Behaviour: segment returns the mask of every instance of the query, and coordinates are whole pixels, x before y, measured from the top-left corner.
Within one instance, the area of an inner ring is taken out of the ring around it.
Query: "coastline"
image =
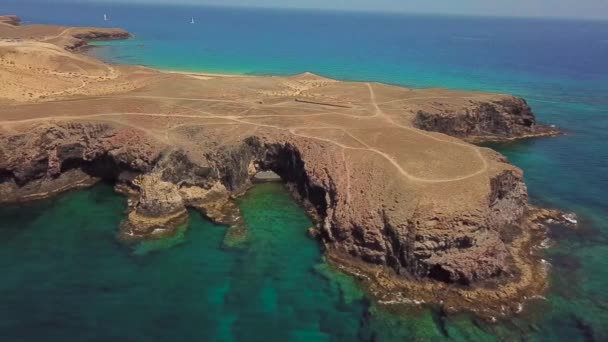
[[[262,74],[249,74],[245,72],[234,71],[230,70],[224,71],[201,70],[174,68],[161,68],[153,66],[141,64],[121,64],[131,66],[154,70],[165,73],[176,74],[198,77],[258,77],[291,76],[289,75],[274,75],[270,74],[266,75]],[[82,52],[85,54],[101,60],[107,63],[111,63],[110,61],[104,60],[104,58],[95,53],[94,50],[107,48],[109,45],[94,45],[88,44],[82,47]]]
[[[308,71],[292,74],[251,74],[235,72],[224,72],[202,71],[182,69],[171,69],[157,68],[153,66],[134,64],[124,64],[126,65],[156,71],[163,73],[181,75],[203,80],[208,80],[214,78],[235,78],[258,77],[292,77],[306,74],[323,77],[325,76],[312,73]],[[462,139],[472,144],[481,145],[485,143],[493,143],[519,141],[530,139],[555,137],[567,134],[555,125],[538,125],[543,127],[543,131],[535,133],[531,133],[513,137],[489,135],[471,136],[463,136]],[[422,90],[427,89],[442,89],[459,91],[461,89],[428,87],[416,87],[405,84],[388,84],[397,87],[403,87]],[[331,79],[342,82],[376,82],[372,80],[351,80]],[[104,46],[85,45],[82,49],[93,48],[104,48]],[[99,56],[92,53],[90,55],[101,60],[104,60]],[[453,135],[439,130],[434,130],[436,131]],[[509,94],[500,94],[504,96]],[[300,101],[306,102],[305,99]]]
[[[171,214],[169,215],[164,215],[163,219],[159,221],[161,225],[165,224],[168,220],[163,220],[168,217],[172,220],[175,219],[181,226],[185,219],[184,215],[185,211],[182,210],[181,206],[185,205],[180,202],[186,199],[186,203],[188,207],[198,207],[203,209],[203,212],[211,210],[211,207],[218,205],[213,203],[210,208],[208,201],[217,202],[216,196],[219,196],[221,198],[220,202],[224,200],[224,204],[227,203],[225,199],[226,194],[224,189],[222,189],[216,193],[221,193],[221,196],[214,193],[210,196],[208,191],[202,195],[198,192],[203,191],[199,189],[189,189],[183,190],[181,189],[177,190],[174,184],[167,184],[167,193],[174,192],[179,193],[182,198],[170,199],[165,198],[164,194],[159,194],[150,192],[148,193],[148,189],[145,188],[145,186],[153,186],[149,185],[141,186],[141,189],[137,190],[142,192],[142,196],[147,193],[153,197],[150,199],[150,203],[154,202],[154,205],[158,205],[158,201],[162,203],[161,208],[165,210]],[[304,142],[300,141],[301,138],[308,139],[319,140],[323,141],[323,139],[327,140],[326,138],[322,138],[314,137],[314,135],[311,139],[308,135],[297,135],[294,137],[287,139],[288,143],[284,146],[287,146],[286,151],[280,149],[286,147],[276,147],[282,144],[281,143],[273,142],[273,139],[278,139],[270,133],[269,135],[264,137],[263,148],[267,150],[263,153],[269,154],[268,150],[273,151],[272,148],[279,149],[276,153],[278,155],[282,155],[288,152],[288,156],[289,156],[293,159],[297,158],[301,158],[301,152],[306,150],[303,148],[310,145],[309,141]],[[294,185],[300,183],[300,187],[303,185],[305,189],[304,193],[309,194],[313,192],[317,187],[321,187],[325,189],[325,196],[332,197],[328,194],[333,190],[329,184],[335,187],[339,186],[343,186],[347,187],[350,193],[350,188],[352,184],[341,185],[331,184],[336,182],[332,177],[328,177],[328,180],[323,178],[324,176],[316,174],[313,170],[306,170],[310,175],[307,174],[305,180],[299,179],[292,179]],[[280,159],[268,159],[267,154],[266,156],[254,154],[262,152],[257,150],[258,146],[253,146],[254,148],[252,152],[247,151],[246,153],[252,153],[256,157],[246,163],[241,163],[241,165],[246,165],[248,169],[247,172],[248,177],[252,176],[253,171],[257,172],[258,170],[262,170],[266,168],[281,170],[283,171],[283,176],[287,177],[291,175],[291,173],[285,173],[284,167],[285,167]],[[153,73],[157,73],[181,76],[186,76],[186,77],[204,81],[216,78],[230,79],[233,78],[246,78],[246,75],[231,75],[221,74],[190,72],[174,72],[159,71],[155,69],[143,67],[135,67],[133,68],[148,69]],[[340,250],[340,246],[335,246],[335,241],[331,241],[333,242],[326,245],[328,252],[329,259],[333,259],[332,255],[338,255],[343,252]],[[148,213],[148,217],[145,215],[139,215],[136,221],[141,219],[141,216],[145,218],[142,220],[149,220],[154,221],[154,226],[160,225],[155,220],[157,219],[154,208],[147,208]],[[420,285],[421,290],[426,288],[427,294],[440,293],[445,287],[440,286],[436,288],[432,285],[428,285],[428,282],[427,285]],[[388,289],[394,288],[401,285],[391,285],[388,278],[378,277],[377,279],[378,283],[385,283],[381,286],[385,286],[385,290]],[[237,193],[241,192],[249,186],[250,179],[243,179],[238,181],[244,182],[234,187],[239,190],[233,192]],[[448,304],[447,311],[452,311],[452,306],[462,308],[468,308],[464,302],[459,302],[456,304]],[[536,281],[536,284],[541,285],[541,288],[535,288],[528,291],[532,292],[540,292],[544,291],[544,283]],[[514,297],[522,297],[518,290],[513,290],[508,288],[503,289],[507,293],[511,294],[516,293]],[[372,103],[372,107],[377,108],[375,115],[386,115],[382,111],[377,103]],[[319,224],[319,229],[328,229],[323,227],[326,225],[327,217],[325,217],[316,222],[320,223]],[[490,301],[492,296],[486,293],[487,294],[482,294],[476,299],[483,298],[487,298],[480,301],[485,304],[484,301]],[[145,203],[147,199],[142,197],[138,200],[139,202],[132,208],[136,211],[140,204]],[[528,252],[528,248],[524,248],[521,246],[518,247],[520,248],[512,247],[516,249],[514,257],[520,252],[524,251]],[[482,156],[483,162],[487,164],[489,162],[485,159],[487,158],[493,162],[495,162],[493,158],[498,159],[498,157],[494,156],[490,157]],[[308,205],[311,207],[319,214],[320,209],[319,207],[319,203],[315,204]],[[312,75],[313,80],[309,82],[316,82],[315,85],[326,81],[319,80],[316,76]],[[327,238],[329,234],[333,234],[331,228],[329,230],[319,235]],[[375,96],[373,91],[372,86],[368,84],[366,90],[369,88],[372,100]],[[291,151],[292,147],[289,147],[289,144],[294,144],[291,146],[298,146],[299,148]],[[512,192],[518,184],[513,188],[505,188],[507,192]],[[348,261],[346,259],[342,259],[341,264],[348,264]],[[465,302],[471,300],[470,295],[463,296],[470,300],[464,299]],[[333,168],[340,170],[340,166],[332,165]],[[268,128],[269,124],[263,124],[259,126]],[[297,163],[294,163],[294,165],[288,165],[287,167],[291,168],[295,167]],[[454,142],[454,146],[459,146],[463,144]],[[396,119],[390,118],[390,122],[395,123]],[[313,162],[321,163],[321,165],[328,162],[315,161]],[[301,198],[300,200],[306,207],[304,199]],[[157,158],[161,159],[160,154],[151,159]],[[403,285],[404,289],[410,287],[409,285]],[[140,143],[138,139],[133,139],[134,142]],[[529,263],[526,261],[522,261],[522,265]],[[152,231],[152,235],[154,235],[155,228],[153,227]],[[296,130],[289,129],[290,134]],[[525,135],[525,134],[521,137],[530,137],[530,135]],[[159,190],[151,188],[155,193]],[[365,268],[369,264],[362,263]],[[152,153],[156,147],[152,148],[150,153]],[[151,229],[145,229],[146,234]],[[527,242],[522,240],[521,244],[525,244]],[[332,254],[334,250],[339,252],[335,254]],[[418,179],[422,177],[417,176],[413,179]],[[329,201],[326,200],[325,206],[327,206]],[[353,249],[355,250],[361,248],[361,246],[356,246],[357,249]],[[310,103],[305,103],[301,105],[310,105]],[[370,243],[368,241],[364,241],[364,247],[366,243]],[[543,273],[539,276],[544,279]],[[314,201],[318,201],[319,199],[313,198]],[[282,77],[274,77],[278,79],[282,79]],[[402,124],[401,126],[396,126],[399,128],[403,128]],[[327,211],[327,208],[325,208],[321,211]],[[361,263],[361,259],[357,259],[359,263]],[[434,138],[435,140],[439,140],[441,138]],[[508,186],[512,186],[512,184],[505,184]],[[302,191],[297,190],[301,195]],[[197,192],[194,195],[191,191]],[[511,205],[509,202],[505,206]],[[163,206],[167,204],[168,206],[163,208]],[[419,290],[413,290],[413,292],[417,292]],[[151,147],[155,144],[150,143]],[[286,139],[281,136],[280,139]],[[499,192],[504,190],[495,190]],[[420,282],[417,279],[416,284]],[[430,301],[430,299],[426,299],[425,301]],[[255,78],[255,76],[251,76],[249,77]],[[241,147],[237,147],[238,151]],[[193,163],[189,159],[188,162]],[[331,210],[335,210],[334,208],[330,208]],[[385,299],[390,301],[393,299]],[[491,312],[495,314],[495,310]],[[487,312],[480,314],[488,314]],[[342,157],[346,160],[343,154]],[[525,284],[530,286],[530,283]],[[513,297],[509,297],[507,298],[512,299]],[[345,171],[350,172],[348,169]],[[353,250],[350,251],[351,255]],[[116,132],[111,134],[117,134]],[[429,134],[428,132],[423,134]],[[361,138],[355,138],[356,140]],[[241,177],[244,175],[238,175]],[[209,190],[207,189],[203,190],[205,191]],[[191,200],[193,202],[187,202]],[[135,214],[135,211],[131,212]],[[321,215],[322,217],[327,215]],[[177,220],[176,217],[180,217]],[[334,222],[333,225],[337,225]],[[336,257],[335,260],[339,260]],[[380,273],[376,273],[377,276]],[[244,120],[242,119],[236,119],[239,120]],[[180,159],[175,159],[178,160],[182,161]],[[237,182],[236,178],[234,181]],[[130,222],[133,223],[138,223],[136,222]],[[489,292],[491,295],[492,291]],[[296,97],[296,102],[298,102]],[[179,156],[174,157],[179,158]],[[149,163],[152,165],[154,163]],[[479,303],[477,301],[477,306]],[[160,146],[158,149],[160,150]],[[382,156],[382,152],[380,155]],[[388,160],[390,161],[390,157]],[[335,194],[332,196],[336,196]],[[526,273],[524,269],[524,273]],[[227,117],[231,118],[230,116]],[[116,141],[119,142],[123,141]],[[251,165],[256,164],[253,166]],[[200,204],[205,203],[207,204]],[[525,238],[522,239],[526,240]]]
[[[471,287],[444,283],[440,281],[407,277],[397,274],[392,268],[362,262],[354,257],[332,248],[323,241],[322,234],[319,230],[323,223],[323,218],[319,216],[312,204],[301,198],[294,185],[286,184],[293,197],[306,212],[315,225],[307,231],[307,235],[323,246],[323,258],[334,269],[354,277],[362,288],[379,306],[403,312],[422,306],[431,306],[437,308],[442,315],[452,315],[465,312],[470,313],[490,324],[507,321],[517,316],[526,316],[536,314],[531,309],[540,301],[546,301],[545,296],[549,286],[550,265],[545,259],[544,251],[550,238],[548,224],[558,224],[569,229],[576,229],[577,225],[576,220],[572,221],[568,216],[576,218],[575,214],[569,214],[558,209],[548,209],[529,205],[522,219],[516,226],[518,231],[513,238],[510,248],[512,255],[513,272]]]
[[[379,305],[391,308],[406,306],[433,305],[438,307],[441,313],[450,315],[462,312],[470,312],[491,324],[520,315],[528,315],[527,309],[536,301],[542,299],[548,287],[549,266],[542,256],[543,244],[548,239],[546,221],[551,220],[567,225],[560,211],[540,209],[531,207],[523,220],[521,233],[512,243],[513,262],[517,270],[516,275],[509,275],[515,279],[504,279],[471,288],[445,285],[445,283],[415,279],[406,279],[399,277],[390,269],[361,263],[349,256],[329,251],[325,254],[326,261],[337,269],[354,276]]]
[[[183,71],[178,71],[163,69],[156,69],[162,72],[167,73],[183,75],[197,77],[222,77],[227,78],[242,77],[246,77],[249,75],[243,74],[235,74],[219,73],[205,72]]]

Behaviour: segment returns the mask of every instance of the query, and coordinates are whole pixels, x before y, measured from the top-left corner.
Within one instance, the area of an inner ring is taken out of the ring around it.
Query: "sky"
[[[553,17],[596,19],[603,19],[608,20],[608,0],[72,0],[70,1],[105,2],[151,3],[174,4],[195,4],[233,6],[282,8],[306,8],[344,10],[419,13],[428,13],[466,15],[497,16]]]

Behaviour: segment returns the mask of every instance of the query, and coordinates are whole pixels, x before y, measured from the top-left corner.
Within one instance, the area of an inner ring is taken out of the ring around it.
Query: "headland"
[[[103,180],[114,182],[117,190],[129,198],[129,213],[119,230],[121,240],[139,240],[169,235],[188,220],[188,208],[195,208],[213,221],[237,226],[241,224],[233,199],[249,188],[256,173],[272,170],[284,180],[318,223],[310,232],[324,245],[327,259],[340,268],[358,276],[381,302],[423,302],[443,305],[446,311],[471,310],[489,318],[519,312],[522,301],[542,293],[546,285],[546,268],[535,247],[544,237],[543,223],[549,219],[562,219],[561,213],[530,208],[522,172],[493,150],[473,145],[470,141],[516,139],[559,134],[555,128],[538,124],[526,100],[508,95],[438,89],[413,89],[370,82],[343,82],[307,73],[285,77],[241,76],[164,72],[144,67],[111,65],[76,52],[92,40],[129,38],[129,33],[119,29],[76,28],[39,25],[20,26],[17,16],[0,16],[0,203],[27,201]]]

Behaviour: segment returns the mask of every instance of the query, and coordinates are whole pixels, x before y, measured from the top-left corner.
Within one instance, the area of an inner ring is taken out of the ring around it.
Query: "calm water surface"
[[[466,315],[444,318],[430,308],[396,313],[371,306],[348,278],[333,273],[321,260],[317,246],[303,235],[310,222],[280,188],[256,188],[241,203],[252,232],[248,243],[233,250],[222,248],[224,231],[194,215],[188,230],[180,237],[159,245],[142,245],[133,250],[119,245],[112,239],[124,208],[122,201],[103,186],[25,208],[3,209],[0,213],[4,281],[0,290],[7,303],[0,310],[0,332],[40,340],[39,330],[58,340],[77,335],[83,340],[123,335],[135,340],[199,339],[276,340],[393,340],[428,339],[477,340],[515,339],[579,341],[608,339],[608,222],[608,22],[599,22],[342,13],[323,12],[88,4],[84,5],[39,4],[10,0],[0,3],[0,12],[14,12],[28,21],[71,25],[116,26],[128,29],[137,39],[103,44],[95,53],[106,60],[170,69],[260,74],[290,74],[309,71],[344,80],[371,80],[417,87],[442,87],[510,93],[526,97],[541,121],[563,127],[566,136],[491,146],[508,156],[510,161],[524,169],[533,203],[578,212],[581,225],[576,231],[556,227],[550,232],[556,243],[546,253],[552,268],[551,288],[546,301],[529,309],[530,316],[488,326]],[[109,23],[101,20],[105,12],[111,17]],[[277,219],[268,225],[268,215]],[[197,24],[188,24],[193,15]]]
[[[323,262],[317,244],[306,237],[306,231],[312,224],[302,209],[296,205],[282,184],[258,185],[241,199],[241,208],[249,228],[247,240],[232,248],[224,239],[226,227],[215,225],[193,213],[187,230],[170,239],[144,243],[129,247],[119,244],[115,238],[117,225],[124,216],[125,200],[108,185],[99,185],[90,190],[70,193],[29,206],[0,208],[3,226],[0,232],[0,270],[3,275],[0,288],[3,304],[0,310],[0,330],[3,341],[202,341],[309,341],[370,339],[367,321],[362,320],[368,306],[361,292],[349,278],[333,271]]]

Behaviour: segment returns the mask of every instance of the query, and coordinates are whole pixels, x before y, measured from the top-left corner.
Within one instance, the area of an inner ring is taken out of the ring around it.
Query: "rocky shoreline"
[[[199,78],[134,67],[121,67],[121,75],[103,82],[138,82],[135,87],[116,88],[114,95],[48,98],[38,103],[11,103],[4,106],[0,134],[0,204],[41,198],[103,180],[114,183],[118,192],[128,197],[128,214],[119,230],[119,239],[130,241],[169,236],[188,221],[188,209],[196,209],[213,221],[245,229],[233,199],[248,190],[259,171],[271,171],[279,175],[318,224],[309,232],[324,245],[328,261],[347,272],[357,275],[381,303],[418,302],[441,304],[446,312],[470,310],[487,317],[499,317],[518,312],[522,300],[542,293],[546,286],[546,269],[541,257],[533,250],[544,235],[543,224],[548,220],[565,221],[562,213],[530,208],[522,172],[498,153],[462,141],[513,139],[560,134],[554,127],[539,125],[525,100],[506,95],[456,92],[445,90],[417,90],[370,83],[340,82],[310,74],[282,77]],[[128,37],[126,31],[86,29],[75,29],[52,39],[68,51],[84,45],[88,40]],[[79,57],[70,51],[66,58]]]
[[[86,48],[89,42],[98,41],[102,41],[123,40],[133,38],[133,36],[128,32],[121,29],[113,29],[101,30],[92,28],[94,29],[82,29],[72,35],[75,39],[73,42],[66,46],[66,49],[75,51],[79,49]]]
[[[326,260],[335,267],[354,276],[381,305],[389,307],[429,304],[437,307],[443,314],[452,314],[464,311],[470,312],[490,323],[503,319],[508,319],[514,315],[521,314],[529,301],[541,299],[548,286],[547,279],[550,265],[543,259],[542,251],[547,240],[547,224],[556,223],[568,226],[574,226],[571,220],[566,219],[561,211],[529,207],[523,219],[519,224],[520,234],[511,241],[509,248],[512,257],[510,261],[513,265],[512,271],[493,279],[480,282],[473,287],[465,286],[454,286],[443,282],[397,277],[392,269],[368,264],[362,264],[348,255],[332,252],[326,253]]]
[[[252,137],[242,144],[217,153],[208,162],[212,167],[205,168],[178,150],[170,153],[152,144],[143,149],[124,149],[120,135],[133,135],[134,132],[116,132],[110,127],[71,124],[66,127],[49,127],[25,137],[0,139],[0,146],[23,153],[24,159],[7,158],[7,149],[0,148],[1,161],[13,161],[7,165],[0,163],[0,192],[3,203],[45,198],[70,189],[91,185],[102,179],[116,183],[116,190],[129,198],[129,214],[119,229],[119,239],[126,241],[167,237],[188,221],[187,208],[193,208],[215,222],[234,226],[243,225],[233,200],[253,185],[254,177],[260,170],[272,170],[283,177],[297,200],[306,208],[317,224],[311,232],[325,247],[327,260],[339,268],[360,278],[372,294],[382,303],[440,303],[448,313],[467,309],[486,317],[503,317],[517,312],[522,299],[544,292],[546,269],[539,254],[533,252],[545,236],[544,224],[548,219],[566,223],[561,213],[530,208],[523,201],[509,224],[519,227],[522,233],[503,250],[496,245],[483,246],[471,241],[468,247],[482,249],[464,257],[473,259],[470,268],[464,268],[465,260],[459,260],[449,253],[444,260],[442,269],[425,266],[426,259],[398,261],[383,259],[373,250],[368,253],[366,240],[345,243],[334,236],[340,233],[340,217],[336,215],[336,185],[331,183],[331,178],[319,181],[312,170],[307,169],[298,149],[292,145],[265,141]],[[494,202],[504,206],[499,197],[512,194],[522,183],[519,174],[509,173],[495,179]],[[52,133],[65,137],[34,143],[41,148],[33,157],[31,146],[10,145],[10,141],[35,141]],[[431,250],[421,234],[413,239],[420,241],[411,258],[419,258]],[[480,237],[465,235],[451,242],[434,240],[433,245],[450,243],[461,244]],[[384,231],[394,230],[389,216],[384,216]],[[69,142],[67,137],[79,141],[88,141],[90,146]],[[503,255],[493,254],[483,260],[488,248]],[[405,248],[395,244],[395,249]],[[519,192],[526,194],[524,187]]]
[[[563,133],[554,126],[539,124],[527,102],[522,97],[505,100],[486,102],[474,108],[463,108],[455,112],[434,112],[418,111],[415,120],[415,126],[423,130],[439,132],[464,139],[471,142],[496,142],[523,139],[556,136]]]

